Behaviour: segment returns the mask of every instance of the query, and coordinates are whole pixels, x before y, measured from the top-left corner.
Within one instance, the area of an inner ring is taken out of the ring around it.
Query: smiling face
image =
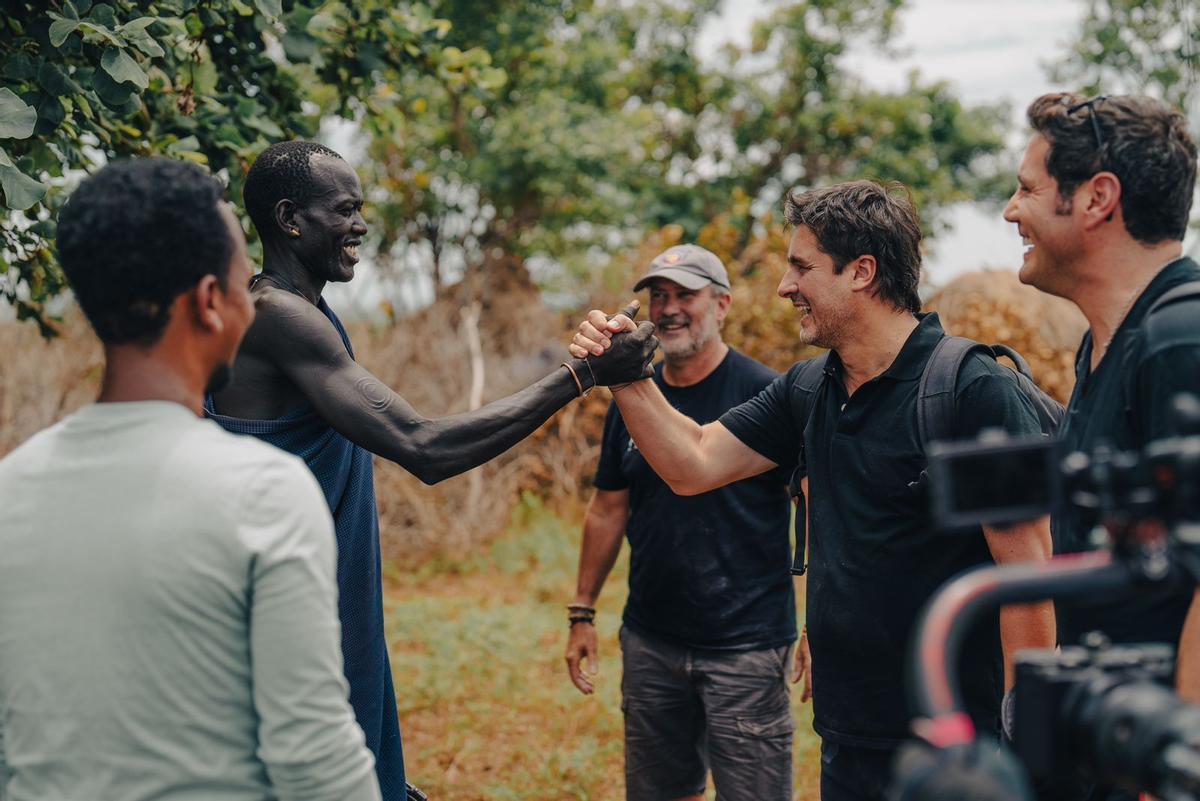
[[[851,327],[851,314],[849,305],[852,300],[851,279],[852,271],[847,269],[837,274],[832,256],[820,250],[816,236],[807,226],[798,226],[793,233],[788,252],[788,267],[777,289],[778,294],[789,301],[802,314],[800,340],[802,344],[835,349]]]
[[[311,165],[314,190],[311,202],[295,211],[295,225],[301,233],[293,242],[305,267],[322,281],[345,282],[354,278],[354,269],[359,259],[358,249],[368,229],[361,215],[363,196],[359,180],[353,169],[343,160],[325,156],[314,156]]]
[[[1027,147],[1018,172],[1018,186],[1004,210],[1004,219],[1016,224],[1025,249],[1019,277],[1022,282],[1052,294],[1069,297],[1076,280],[1072,271],[1072,263],[1081,252],[1080,241],[1083,230],[1076,219],[1080,203],[1067,203],[1060,197],[1058,183],[1046,170],[1049,141],[1036,134]]]
[[[720,326],[729,307],[730,297],[726,294],[715,295],[711,284],[698,290],[688,289],[668,279],[657,278],[651,281],[649,315],[656,328],[656,333],[665,357],[670,363],[686,359],[702,351],[711,344],[720,341]]]

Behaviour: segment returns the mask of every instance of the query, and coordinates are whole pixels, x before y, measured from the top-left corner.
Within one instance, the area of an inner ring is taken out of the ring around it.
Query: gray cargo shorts
[[[792,794],[792,741],[794,726],[790,711],[788,681],[790,647],[738,652],[718,652],[687,649],[639,635],[623,627],[620,632],[623,660],[622,703],[625,725],[626,801],[664,801],[705,792],[707,770],[712,771],[718,801],[790,801]]]

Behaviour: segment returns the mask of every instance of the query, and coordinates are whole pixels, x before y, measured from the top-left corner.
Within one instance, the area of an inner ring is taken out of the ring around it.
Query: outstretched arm
[[[652,468],[675,493],[682,495],[697,495],[764,472],[778,465],[748,446],[719,422],[701,425],[672,407],[652,381],[642,381],[614,391],[614,397],[629,433]],[[623,310],[609,320],[602,311],[591,310],[568,347],[573,357],[595,354],[591,364],[598,365],[621,351],[625,337],[635,335],[637,330]]]
[[[267,353],[321,415],[334,428],[359,446],[399,464],[429,485],[483,464],[527,437],[558,410],[579,395],[580,387],[567,369],[562,367],[517,393],[470,412],[437,419],[422,417],[406,400],[349,357],[339,335],[322,312],[303,299],[284,293],[273,293],[268,301],[259,304],[258,349]],[[648,375],[648,363],[658,343],[648,322],[590,366],[577,358],[570,361],[585,391],[594,383],[603,385],[633,381]]]

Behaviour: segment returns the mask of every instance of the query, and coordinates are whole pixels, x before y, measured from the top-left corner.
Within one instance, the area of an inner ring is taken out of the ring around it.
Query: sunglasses
[[[1102,133],[1096,116],[1095,105],[1107,99],[1107,95],[1099,95],[1092,98],[1070,106],[1067,110],[1068,115],[1073,114],[1079,110],[1086,107],[1089,113],[1089,117],[1097,145],[1097,149],[1102,149],[1104,144]]]

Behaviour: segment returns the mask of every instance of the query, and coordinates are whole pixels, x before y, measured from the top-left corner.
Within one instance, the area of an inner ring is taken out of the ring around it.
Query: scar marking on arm
[[[382,412],[389,408],[393,400],[393,393],[375,377],[365,376],[355,381],[355,387],[373,410]]]

